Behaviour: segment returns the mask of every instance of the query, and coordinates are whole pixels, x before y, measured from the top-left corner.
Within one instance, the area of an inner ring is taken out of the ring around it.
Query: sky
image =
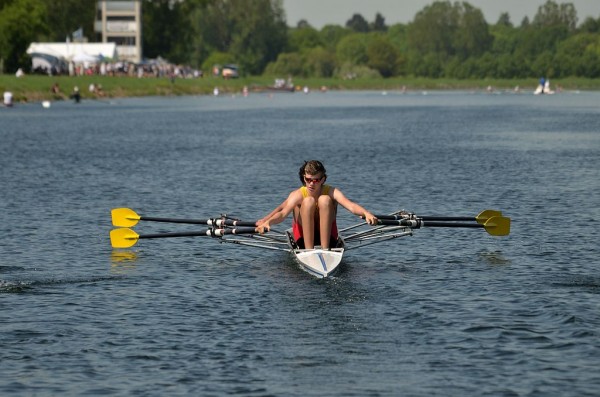
[[[286,13],[288,26],[295,27],[301,19],[307,20],[310,25],[317,29],[321,29],[324,25],[331,24],[344,26],[354,13],[360,13],[367,21],[372,22],[378,11],[384,18],[387,26],[399,23],[407,23],[413,20],[416,13],[420,11],[426,6],[434,2],[434,0],[283,0],[283,5]],[[538,9],[547,0],[460,0],[467,2],[482,11],[487,22],[491,24],[496,23],[501,13],[508,12],[512,23],[518,27],[524,17],[528,16],[531,22]],[[577,11],[579,23],[583,22],[586,17],[590,16],[596,19],[600,17],[600,0],[555,0],[556,4],[572,3]],[[452,4],[457,0],[451,0]]]

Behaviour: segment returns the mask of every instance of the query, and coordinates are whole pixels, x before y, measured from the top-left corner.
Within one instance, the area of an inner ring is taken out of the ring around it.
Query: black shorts
[[[331,235],[330,240],[329,248],[337,248],[338,240],[338,239],[332,236]],[[299,249],[305,249],[304,239],[305,238],[301,237],[296,241],[296,243]],[[320,245],[321,243],[320,237],[319,233],[316,233],[314,239],[314,244],[316,245]]]

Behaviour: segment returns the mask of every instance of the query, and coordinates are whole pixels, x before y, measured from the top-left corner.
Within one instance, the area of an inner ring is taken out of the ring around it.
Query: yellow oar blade
[[[112,222],[114,226],[123,227],[130,227],[134,226],[138,223],[141,218],[137,213],[132,210],[128,208],[116,208],[111,210]]]
[[[118,228],[120,229],[115,229],[110,232],[110,236],[111,244],[113,248],[128,248],[136,244],[140,236],[132,230],[127,228]]]
[[[485,222],[489,219],[493,217],[499,217],[503,216],[501,211],[491,210],[488,209],[483,211],[476,216],[476,221],[480,224],[485,224]]]
[[[509,235],[510,231],[510,218],[501,216],[490,217],[484,224],[484,228],[490,235],[499,236],[504,236]]]

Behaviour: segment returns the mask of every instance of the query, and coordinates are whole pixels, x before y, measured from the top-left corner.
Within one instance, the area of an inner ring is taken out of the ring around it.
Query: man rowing
[[[378,221],[374,215],[358,204],[350,200],[338,189],[325,183],[327,177],[325,168],[321,162],[316,160],[305,161],[299,171],[299,177],[302,183],[301,187],[291,192],[286,200],[268,215],[258,222],[256,230],[261,233],[270,230],[271,225],[280,223],[293,211],[293,220],[292,227],[295,241],[299,248],[314,249],[315,241],[319,241],[322,249],[334,248],[338,238],[338,233],[336,221],[337,204],[341,205],[350,212],[365,219],[368,224],[376,225]]]

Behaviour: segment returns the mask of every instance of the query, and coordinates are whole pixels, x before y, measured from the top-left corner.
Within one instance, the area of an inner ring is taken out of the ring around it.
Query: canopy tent
[[[68,71],[68,67],[65,61],[55,56],[46,54],[38,53],[31,53],[32,63],[32,69],[34,72],[43,73],[51,75],[66,73]]]
[[[78,53],[73,56],[71,60],[76,63],[96,63],[100,61],[102,57],[90,55],[85,53]]]
[[[88,62],[92,63],[97,62],[103,59],[112,59],[114,60],[118,58],[116,46],[116,43],[31,43],[27,50],[27,54],[45,54],[68,61],[79,62]]]

